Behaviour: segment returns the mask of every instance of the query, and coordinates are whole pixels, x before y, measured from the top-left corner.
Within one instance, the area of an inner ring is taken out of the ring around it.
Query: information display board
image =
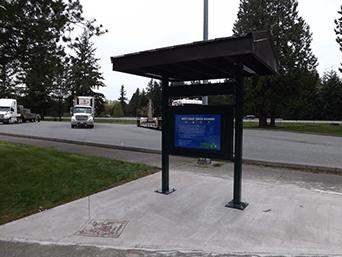
[[[191,106],[171,107],[170,127],[169,130],[171,134],[169,145],[170,146],[169,153],[176,155],[189,156],[233,160],[233,129],[234,125],[233,120],[233,108],[229,106],[206,106],[200,105],[196,106]]]
[[[175,147],[181,148],[200,149],[219,151],[221,150],[221,115],[213,114],[202,115],[180,114],[175,114]]]

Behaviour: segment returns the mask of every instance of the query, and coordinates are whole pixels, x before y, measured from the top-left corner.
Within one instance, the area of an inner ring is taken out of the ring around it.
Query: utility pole
[[[208,40],[208,0],[204,0],[204,8],[203,25],[203,39],[204,41]],[[203,105],[208,105],[208,96],[202,96],[202,101]],[[203,83],[206,83],[208,81],[203,81]]]
[[[203,40],[208,40],[208,0],[204,0],[204,15],[203,32]]]
[[[203,26],[203,40],[206,41],[208,40],[208,0],[204,0]],[[202,164],[207,165],[211,163],[211,159],[209,158],[199,158],[197,162],[198,164]],[[202,105],[208,105],[208,96],[202,96]],[[207,80],[203,80],[202,83],[204,83],[204,84],[208,82]]]

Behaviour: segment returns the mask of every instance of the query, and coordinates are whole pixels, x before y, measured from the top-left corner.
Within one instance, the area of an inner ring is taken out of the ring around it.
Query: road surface
[[[257,129],[244,129],[244,149],[243,158],[255,160],[319,166],[333,168],[342,168],[342,137],[337,137],[314,135],[307,134]],[[63,139],[95,143],[144,148],[159,150],[161,149],[161,135],[160,131],[139,128],[134,125],[104,124],[96,124],[95,129],[71,129],[69,123],[65,122],[42,122],[38,123],[32,123],[4,125],[0,124],[0,133],[6,133],[33,136]]]

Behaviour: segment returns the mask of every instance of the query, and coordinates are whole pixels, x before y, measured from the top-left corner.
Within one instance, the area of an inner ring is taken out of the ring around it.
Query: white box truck
[[[88,127],[92,128],[94,127],[95,105],[95,99],[94,97],[86,96],[76,96],[74,100],[74,104],[71,110],[71,128],[80,127]]]
[[[3,124],[16,123],[18,122],[17,103],[16,99],[0,99],[0,122],[5,123]]]

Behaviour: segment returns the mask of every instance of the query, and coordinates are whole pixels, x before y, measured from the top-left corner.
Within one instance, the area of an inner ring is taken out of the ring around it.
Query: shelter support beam
[[[242,160],[243,138],[243,97],[244,89],[243,70],[243,66],[239,65],[236,69],[236,97],[235,120],[235,145],[234,168],[234,183],[233,196],[233,200],[228,203],[226,207],[238,209],[243,211],[249,204],[241,201],[241,197],[242,175]]]
[[[168,134],[169,110],[169,100],[168,93],[169,83],[168,79],[163,78],[162,81],[162,123],[162,175],[162,185],[161,190],[154,191],[163,194],[169,194],[175,191],[173,187],[170,191],[169,182],[169,159]]]

